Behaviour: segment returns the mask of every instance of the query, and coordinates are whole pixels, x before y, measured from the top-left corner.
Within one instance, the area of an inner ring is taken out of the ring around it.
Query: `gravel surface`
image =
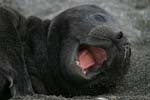
[[[87,97],[82,97],[70,98],[66,98],[53,96],[49,96],[39,95],[34,95],[36,96],[31,96],[21,97],[17,97],[13,99],[9,99],[12,100],[150,100],[148,96],[102,96],[97,98]]]

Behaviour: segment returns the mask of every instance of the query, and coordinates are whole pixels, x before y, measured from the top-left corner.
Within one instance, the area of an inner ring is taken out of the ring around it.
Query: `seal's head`
[[[84,5],[69,9],[62,13],[57,16],[52,20],[49,32],[48,40],[48,44],[54,46],[48,49],[49,53],[56,53],[55,57],[51,57],[51,59],[59,60],[56,66],[58,66],[56,73],[62,77],[66,84],[68,84],[73,88],[78,88],[79,90],[85,88],[88,92],[87,88],[94,87],[108,87],[112,84],[115,84],[126,72],[128,68],[129,61],[130,55],[130,50],[128,41],[125,35],[120,31],[117,23],[112,16],[102,9],[96,6],[90,5]]]

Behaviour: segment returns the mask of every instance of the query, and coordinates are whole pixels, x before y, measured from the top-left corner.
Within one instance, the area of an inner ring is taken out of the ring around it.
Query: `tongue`
[[[93,60],[92,54],[87,50],[83,50],[85,51],[81,51],[79,54],[79,62],[80,66],[82,69],[86,69],[94,65],[95,63],[94,58]]]
[[[91,47],[89,49],[95,59],[96,63],[102,65],[103,63],[107,58],[105,50],[101,48]]]
[[[103,63],[106,59],[106,51],[105,53],[104,49],[94,47],[90,47],[87,49],[85,49],[79,52],[79,63],[80,67],[84,70],[89,68],[94,67],[95,64],[102,65]]]

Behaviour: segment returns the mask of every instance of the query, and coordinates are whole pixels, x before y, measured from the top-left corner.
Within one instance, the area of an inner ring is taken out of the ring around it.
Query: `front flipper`
[[[10,94],[12,97],[19,96],[32,95],[34,93],[32,87],[31,81],[30,80],[30,76],[29,78],[28,73],[26,69],[26,66],[23,64],[17,67],[17,61],[18,63],[20,58],[21,59],[20,57],[18,60],[14,61],[12,61],[13,58],[14,60],[17,56],[12,57],[12,59],[7,59],[11,56],[9,54],[9,57],[4,53],[6,52],[2,52],[0,49],[0,75],[4,77],[0,80],[6,83],[5,84],[1,84],[0,82],[0,87],[5,87],[5,88],[10,90]],[[0,90],[1,92],[3,88],[0,88]],[[10,63],[11,62],[13,63]]]
[[[31,95],[34,93],[32,87],[31,81],[27,70],[27,67],[24,60],[24,55],[22,38],[20,37],[24,36],[23,29],[23,23],[25,19],[24,17],[23,17],[18,13],[10,8],[6,7],[1,7],[0,5],[0,74],[5,78],[4,82],[6,79],[8,83],[9,82],[8,88],[10,88],[11,95],[14,96],[18,96]]]

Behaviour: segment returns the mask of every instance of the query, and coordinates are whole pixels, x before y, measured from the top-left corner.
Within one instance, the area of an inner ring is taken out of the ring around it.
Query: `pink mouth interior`
[[[86,70],[86,69],[94,67],[96,65],[100,65],[100,68],[102,66],[103,62],[107,59],[107,55],[104,49],[90,46],[88,47],[84,47],[80,50],[79,51],[78,59],[79,61],[79,66],[83,69],[81,70]]]

